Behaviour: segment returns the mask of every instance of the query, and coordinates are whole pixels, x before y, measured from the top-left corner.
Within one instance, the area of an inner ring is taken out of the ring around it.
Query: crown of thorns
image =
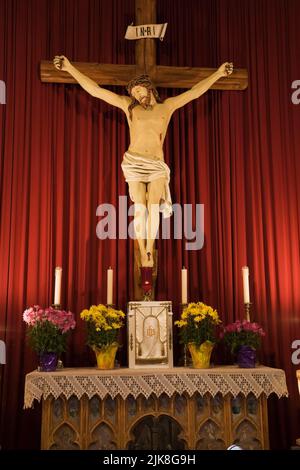
[[[147,88],[152,87],[150,88],[154,88],[153,84],[149,75],[144,74],[139,76],[138,76],[129,81],[126,88],[129,94],[131,94],[131,91],[133,87],[138,86],[143,86]]]
[[[133,78],[129,83],[128,83],[126,88],[129,94],[131,95],[131,93],[132,89],[136,86],[143,86],[148,89],[152,91],[156,99],[160,101],[159,95],[149,75],[145,74]]]

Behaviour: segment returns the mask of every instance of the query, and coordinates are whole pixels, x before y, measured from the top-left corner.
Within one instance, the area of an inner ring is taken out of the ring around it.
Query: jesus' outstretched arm
[[[75,67],[74,67],[66,57],[62,55],[54,57],[53,63],[56,68],[61,71],[65,71],[69,73],[81,86],[81,87],[91,95],[104,101],[114,106],[121,108],[125,113],[128,106],[128,97],[119,95],[101,87],[94,81],[87,76],[82,73]]]
[[[230,75],[233,71],[233,63],[226,62],[220,66],[217,71],[211,74],[211,75],[195,84],[192,88],[183,93],[165,100],[165,104],[169,107],[170,111],[172,112],[188,103],[193,100],[198,98],[202,95],[218,80],[222,77],[226,77]]]

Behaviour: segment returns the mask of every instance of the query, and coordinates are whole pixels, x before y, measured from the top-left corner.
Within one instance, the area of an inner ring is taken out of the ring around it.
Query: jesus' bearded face
[[[138,101],[140,105],[146,109],[149,109],[151,106],[151,101],[153,101],[153,96],[151,90],[150,90],[143,86],[139,85],[133,87],[131,91],[131,95]]]

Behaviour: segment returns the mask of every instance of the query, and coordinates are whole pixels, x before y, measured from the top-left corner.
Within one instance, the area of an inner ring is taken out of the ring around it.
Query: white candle
[[[184,266],[181,271],[181,283],[182,301],[181,299],[182,304],[187,304],[187,270]]]
[[[250,299],[249,282],[249,268],[246,266],[242,267],[243,286],[244,300],[244,302],[245,304],[250,303]]]
[[[54,305],[60,305],[61,295],[61,284],[62,272],[62,268],[60,267],[56,267],[55,270],[55,280],[54,299]]]
[[[107,271],[107,305],[112,305],[113,303],[113,270],[110,266],[109,269]]]

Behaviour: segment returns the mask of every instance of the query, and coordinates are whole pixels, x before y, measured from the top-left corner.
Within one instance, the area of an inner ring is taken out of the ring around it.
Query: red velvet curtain
[[[159,253],[158,298],[172,300],[176,316],[180,299],[180,271],[183,264],[189,268],[189,299],[200,299],[217,308],[225,323],[243,315],[241,266],[249,265],[253,318],[262,323],[267,331],[260,358],[266,365],[283,368],[287,375],[290,398],[270,401],[270,435],[272,448],[287,448],[300,434],[300,401],[296,380],[296,369],[291,360],[293,340],[300,339],[299,240],[299,160],[296,153],[300,151],[300,107],[291,102],[291,83],[300,78],[300,65],[296,49],[300,42],[298,0],[157,0],[158,21],[169,21],[165,40],[157,45],[157,62],[164,65],[216,67],[227,59],[249,70],[249,88],[245,91],[212,91],[174,114],[165,142],[165,159],[171,169],[171,190],[174,203],[205,204],[205,243],[202,250],[185,251],[186,240],[158,240]],[[116,204],[118,214],[118,197],[128,193],[120,167],[122,156],[128,145],[128,133],[123,113],[90,96],[75,85],[45,84],[39,80],[39,62],[62,52],[72,60],[121,64],[134,62],[134,43],[123,39],[126,26],[134,20],[134,0],[27,0],[0,0],[0,79],[6,82],[6,105],[0,105],[0,337],[6,341],[8,362],[2,369],[1,392],[1,443],[4,448],[39,448],[39,410],[22,410],[25,374],[36,367],[36,358],[25,343],[25,326],[21,316],[25,307],[35,303],[46,306],[52,303],[55,265],[63,266],[62,304],[74,312],[79,321],[64,362],[71,366],[89,365],[89,358],[85,345],[85,330],[79,318],[80,311],[92,303],[106,301],[106,270],[110,264],[115,270],[115,304],[124,309],[131,298],[133,284],[132,273],[133,245],[131,240],[99,240],[96,236],[96,207],[102,203]],[[119,357],[122,366],[127,364],[126,344]],[[175,94],[181,90],[161,90],[162,97]]]

